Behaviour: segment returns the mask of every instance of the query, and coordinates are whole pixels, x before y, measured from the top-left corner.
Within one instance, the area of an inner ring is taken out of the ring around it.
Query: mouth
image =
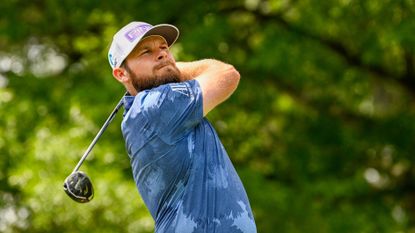
[[[159,70],[167,66],[172,65],[170,62],[162,62],[156,66],[155,67],[156,70]]]

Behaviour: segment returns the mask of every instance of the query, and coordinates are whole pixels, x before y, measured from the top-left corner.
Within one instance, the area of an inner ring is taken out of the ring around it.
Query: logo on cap
[[[111,53],[107,56],[109,56],[109,60],[112,67],[115,67],[117,64],[117,60]]]
[[[146,24],[142,25],[139,25],[133,28],[126,33],[125,36],[130,42],[132,42],[143,34],[147,32],[153,26]]]

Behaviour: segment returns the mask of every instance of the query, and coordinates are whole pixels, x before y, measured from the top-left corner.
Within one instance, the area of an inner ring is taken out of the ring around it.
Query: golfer
[[[194,232],[239,233],[249,233],[256,232],[256,226],[248,198],[242,183],[233,166],[215,130],[205,117],[213,109],[228,98],[238,86],[240,76],[233,66],[216,60],[210,59],[188,62],[176,62],[169,49],[179,36],[179,31],[174,25],[162,24],[154,26],[143,22],[131,22],[118,31],[114,36],[108,55],[114,78],[124,85],[129,94],[124,97],[125,112],[121,126],[131,164],[134,180],[141,196],[155,221],[155,233],[190,233]]]

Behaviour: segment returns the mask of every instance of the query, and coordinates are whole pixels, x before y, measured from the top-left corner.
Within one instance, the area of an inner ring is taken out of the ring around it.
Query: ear
[[[120,82],[125,84],[126,83],[129,81],[129,77],[125,69],[118,67],[119,68],[114,68],[113,70],[113,74],[114,78],[118,80]]]

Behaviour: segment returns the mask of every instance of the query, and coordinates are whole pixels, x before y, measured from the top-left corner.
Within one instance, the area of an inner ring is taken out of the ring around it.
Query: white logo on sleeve
[[[170,86],[172,90],[172,91],[180,93],[188,97],[190,97],[190,92],[189,92],[187,84],[183,83],[173,83],[175,84],[170,84]]]

